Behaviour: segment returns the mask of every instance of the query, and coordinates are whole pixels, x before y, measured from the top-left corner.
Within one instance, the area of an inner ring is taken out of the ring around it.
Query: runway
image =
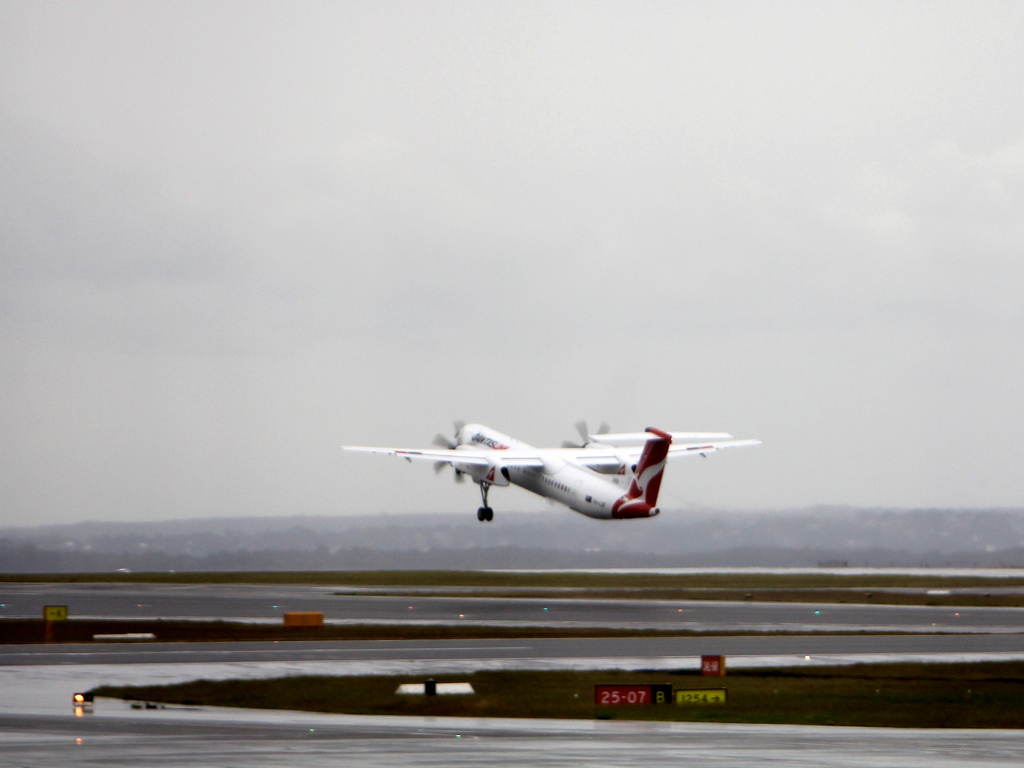
[[[1020,765],[1022,731],[943,731],[896,729],[524,720],[469,720],[330,716],[290,713],[265,714],[208,709],[200,712],[151,711],[102,713],[82,718],[0,716],[0,765],[64,766],[217,766],[344,765],[353,768],[392,766],[607,766],[632,767],[697,763],[718,768],[748,768],[752,765],[830,766],[836,768],[872,766],[1001,768]]]
[[[614,666],[634,660],[663,668],[686,668],[704,654],[728,654],[731,665],[755,666],[774,658],[784,658],[790,663],[806,660],[827,663],[829,656],[868,658],[941,654],[948,657],[965,657],[982,654],[1024,655],[1024,635],[901,635],[720,636],[700,637],[616,638],[413,641],[258,642],[192,643],[108,643],[0,646],[0,667],[19,666],[98,664],[108,665],[315,662],[348,663],[352,662],[461,663],[490,664],[488,668],[529,669],[541,664],[565,664],[568,669],[598,663]]]
[[[837,604],[635,600],[611,600],[451,597],[389,597],[371,594],[337,594],[340,588],[316,586],[57,584],[4,584],[0,586],[0,618],[39,618],[44,605],[67,605],[72,618],[202,619],[277,622],[284,611],[322,611],[328,623],[410,623],[431,624],[461,622],[475,625],[573,627],[680,630],[702,632],[769,631],[780,632],[870,632],[1024,633],[1024,608],[1002,608]]]
[[[895,659],[937,660],[1023,658],[1022,610],[883,606],[456,598],[335,595],[332,588],[302,587],[75,585],[3,585],[0,615],[38,616],[43,604],[67,604],[73,617],[237,618],[252,621],[278,621],[284,610],[324,610],[331,622],[455,622],[556,626],[700,627],[709,632],[752,628],[853,630],[861,622],[886,629],[889,634],[729,636],[657,638],[347,642],[85,644],[0,646],[0,766],[139,765],[231,766],[236,765],[460,766],[465,765],[634,766],[695,760],[714,767],[773,763],[812,766],[1019,766],[1024,732],[936,731],[573,721],[397,719],[215,709],[130,710],[124,702],[98,699],[94,714],[75,717],[70,694],[102,684],[167,683],[199,678],[247,678],[307,674],[395,674],[421,676],[493,669],[695,668],[701,654],[726,654],[730,667],[835,663]]]

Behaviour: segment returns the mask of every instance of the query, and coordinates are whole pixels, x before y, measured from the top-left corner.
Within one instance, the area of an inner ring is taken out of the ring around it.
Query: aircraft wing
[[[548,453],[556,453],[575,463],[592,468],[612,468],[637,460],[644,449],[644,444],[614,448],[602,446],[573,449],[549,449]],[[673,443],[669,449],[669,458],[687,455],[706,454],[727,448],[758,445],[762,441],[749,439],[743,440],[723,440],[694,443]],[[649,433],[636,433],[642,435],[650,437]]]
[[[427,449],[415,449],[351,446],[343,446],[344,450],[360,452],[395,455],[408,460],[424,460],[457,464],[466,464],[486,466],[496,462],[506,466],[524,466],[543,467],[544,463],[539,455],[534,453],[510,450],[452,449],[435,448]]]
[[[555,449],[551,452],[559,454],[571,462],[593,469],[617,469],[639,455],[639,451],[634,452],[629,449],[621,449],[617,451],[601,447],[603,448]]]
[[[592,434],[588,436],[591,443],[596,443],[612,445],[644,444],[651,436],[650,432],[633,432],[631,433],[606,433]],[[730,440],[733,436],[728,433],[696,432],[669,431],[674,441],[699,441]]]
[[[543,467],[546,463],[539,453],[531,451],[460,448],[454,449],[436,448],[414,449],[381,447],[343,446],[344,450],[397,456],[409,460],[416,460],[485,466],[495,463],[507,466]],[[628,438],[632,441],[643,436],[643,443],[616,447],[611,445],[597,445],[579,448],[558,448],[546,449],[542,452],[549,457],[554,454],[574,463],[595,469],[601,468],[612,469],[639,459],[649,433],[623,434],[615,438]],[[695,443],[673,443],[669,449],[669,457],[698,454],[703,455],[726,448],[759,445],[761,440],[718,440]],[[724,433],[674,433],[673,436],[714,434],[718,435]]]

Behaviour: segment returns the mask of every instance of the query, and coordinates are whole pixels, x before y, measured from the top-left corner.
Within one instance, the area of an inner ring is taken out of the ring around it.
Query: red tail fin
[[[618,518],[647,517],[659,514],[656,504],[669,447],[672,441],[671,435],[661,430],[650,427],[645,431],[651,434],[645,444],[628,491],[613,505],[612,516]]]

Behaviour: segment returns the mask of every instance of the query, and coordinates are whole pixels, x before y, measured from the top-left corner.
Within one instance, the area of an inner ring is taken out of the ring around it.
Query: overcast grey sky
[[[0,524],[206,516],[476,509],[476,488],[398,460],[341,453],[341,444],[426,445],[456,419],[479,421],[537,445],[558,445],[581,417],[623,429],[727,430],[765,445],[670,464],[662,490],[662,507],[780,508],[819,503],[897,506],[1024,506],[1024,5],[1017,3],[877,3],[3,2],[0,19]],[[495,509],[546,509],[546,502],[516,489],[491,496]]]

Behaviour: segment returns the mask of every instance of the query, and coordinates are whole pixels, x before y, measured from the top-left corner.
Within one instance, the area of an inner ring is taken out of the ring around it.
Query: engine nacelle
[[[484,482],[492,485],[501,486],[508,486],[510,483],[510,479],[509,469],[502,464],[500,460],[495,461],[493,460],[486,465],[460,465],[459,469],[466,474],[470,475],[476,482]]]
[[[587,467],[593,471],[603,475],[618,476],[627,476],[635,472],[636,463],[630,463],[627,459],[623,459],[617,464],[606,464],[592,465]]]

